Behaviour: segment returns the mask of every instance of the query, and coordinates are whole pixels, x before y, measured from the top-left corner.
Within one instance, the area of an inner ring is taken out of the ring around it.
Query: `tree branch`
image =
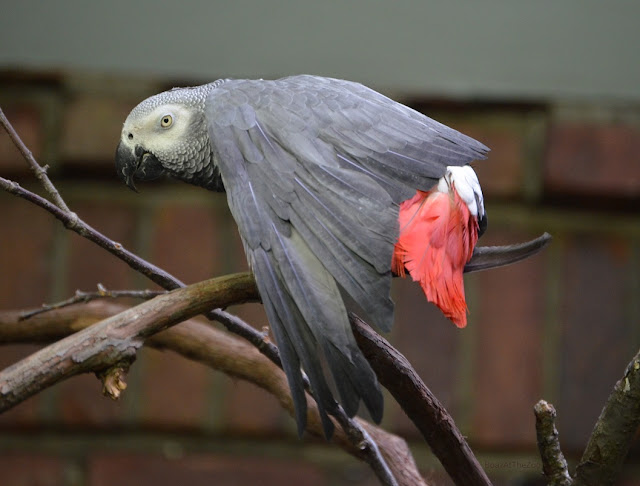
[[[568,472],[568,468],[567,463],[561,450],[558,438],[558,432],[555,425],[556,411],[553,405],[541,399],[534,407],[534,411],[536,419],[536,428],[537,442],[542,462],[544,475],[549,482],[549,486],[571,486],[573,482]]]
[[[40,196],[25,189],[16,183],[0,177],[0,187],[11,193],[30,201],[48,211],[65,224],[65,226],[100,246],[127,263],[131,267],[143,274],[159,285],[168,290],[184,287],[183,283],[168,273],[125,249],[120,243],[114,242],[87,224],[74,213],[67,213]],[[281,363],[278,348],[272,343],[265,340],[263,335],[236,316],[220,309],[216,309],[207,311],[206,316],[220,322],[230,331],[246,339],[276,364],[281,367]],[[381,457],[377,454],[375,444],[368,444],[365,449],[369,452],[369,464],[374,466],[375,471],[382,474],[386,470]],[[362,441],[362,434],[356,434],[353,439],[356,444]],[[354,424],[347,429],[353,431],[357,430],[357,426]],[[380,480],[385,484],[394,485],[385,480],[383,475]]]
[[[57,190],[48,177],[47,172],[47,167],[40,166],[35,159],[32,153],[23,142],[1,109],[0,110],[0,123],[6,131],[14,144],[19,150],[38,180],[42,183],[46,191],[52,198],[56,206],[68,213],[73,214],[69,209]]]
[[[616,383],[595,425],[583,455],[577,467],[573,486],[605,486],[612,485],[618,476],[631,445],[640,426],[640,351],[638,351],[626,368],[624,376]]]
[[[456,485],[461,486],[490,486],[491,482],[475,457],[463,436],[457,428],[452,418],[420,378],[406,358],[394,348],[382,337],[376,333],[356,315],[350,314],[350,320],[358,345],[368,359],[382,384],[387,388],[420,431],[432,450]]]
[[[191,360],[197,361],[233,377],[248,381],[264,389],[275,396],[283,407],[293,416],[293,404],[285,376],[281,369],[247,342],[196,320],[190,320],[154,335],[145,340],[144,344],[155,348],[172,350]],[[55,310],[35,316],[26,324],[20,320],[21,312],[0,312],[0,344],[15,343],[47,343],[61,339],[108,317],[122,312],[125,308],[114,303],[95,302],[85,305],[76,305]],[[427,486],[419,473],[406,441],[358,418],[356,422],[379,448],[379,452],[385,459],[391,474],[398,479],[399,484],[409,486]],[[340,428],[336,428],[333,441],[352,455],[366,461],[368,453],[349,437]],[[319,438],[323,438],[323,430],[315,401],[308,397],[308,432]]]
[[[0,178],[0,186],[12,193],[36,203],[50,212],[64,223],[67,228],[92,241],[124,261],[131,267],[143,274],[159,285],[167,290],[184,287],[183,283],[168,273],[125,249],[120,243],[114,242],[84,222],[74,213],[69,210],[48,177],[19,137],[6,117],[1,113],[0,121],[46,188],[60,204],[56,206],[45,199],[20,187],[17,183]],[[236,316],[230,314],[220,309],[212,309],[206,314],[209,319],[218,320],[229,330],[243,337],[253,344],[266,356],[279,366],[282,367],[278,349],[274,344],[266,341],[261,334]],[[382,482],[391,486],[395,486],[395,481],[388,482],[387,470],[382,457],[378,454],[375,444],[368,444],[363,450],[367,451],[367,462],[374,467],[374,471]],[[351,438],[358,443],[363,439],[362,434],[356,434]],[[353,421],[347,431],[355,431],[358,427]],[[354,420],[347,417],[346,422]]]
[[[452,418],[420,378],[405,357],[392,347],[387,341],[372,330],[364,321],[354,314],[350,314],[350,321],[358,344],[373,367],[381,383],[390,391],[422,433],[430,447],[457,485],[486,486],[491,484]],[[348,432],[353,444],[357,444],[360,449],[370,451],[372,458],[378,454],[375,442],[368,441],[367,434],[339,408],[336,418],[344,430]],[[383,461],[369,461],[369,465],[380,475],[389,477],[385,485],[394,480],[389,475]],[[28,327],[32,327],[34,318],[30,320]],[[52,338],[56,335],[54,329]]]
[[[64,226],[96,244],[126,263],[135,270],[141,273],[155,283],[167,290],[171,290],[185,286],[182,282],[160,268],[150,263],[124,248],[121,244],[108,238],[83,221],[74,213],[63,210],[46,199],[22,187],[16,182],[0,177],[0,187],[8,192],[35,204],[44,209],[62,222]]]
[[[106,370],[119,363],[133,360],[138,349],[146,338],[168,327],[214,307],[226,305],[230,302],[239,303],[257,299],[257,294],[253,279],[250,275],[245,273],[211,279],[163,295],[141,304],[34,353],[21,361],[0,372],[0,412],[4,411],[47,387],[76,374],[91,371],[95,372]]]
[[[390,390],[416,423],[434,451],[456,483],[460,485],[489,485],[490,483],[448,414],[417,376],[406,360],[383,339],[385,346],[371,347],[369,358],[376,369],[383,361],[375,362],[383,356],[390,370],[395,367],[396,375],[407,388],[403,390],[398,384],[381,378],[381,382]],[[46,171],[40,167],[21,141],[2,113],[1,122],[56,202],[55,204],[21,187],[15,182],[0,178],[0,187],[11,193],[35,203],[52,214],[68,228],[104,248],[165,289],[170,290],[185,286],[178,279],[123,248],[120,244],[109,239],[84,222],[68,209],[46,175]],[[281,365],[278,350],[272,343],[266,342],[263,335],[236,317],[217,308],[207,313],[207,317],[220,321],[231,331],[247,339],[276,364]],[[387,485],[384,473],[384,462],[378,459],[377,449],[374,443],[366,442],[362,450],[368,452],[370,464],[377,464],[376,474]],[[354,432],[351,437],[355,444],[368,440],[365,434],[360,433],[354,421],[346,423],[346,431]],[[527,252],[537,250],[547,243],[541,239],[535,247],[511,249],[510,258],[523,258]],[[131,359],[140,343],[139,339],[131,338],[122,354],[125,359]],[[454,458],[447,456],[446,447],[439,444],[437,438],[447,439]],[[0,381],[0,394],[12,387]],[[484,256],[495,262],[498,250]],[[425,414],[424,406],[429,406],[426,423],[420,416]],[[401,403],[409,396],[409,404]],[[111,354],[107,354],[104,359],[110,359]],[[439,427],[443,422],[445,427]]]
[[[124,297],[147,300],[166,293],[166,291],[138,290],[109,290],[99,283],[97,292],[88,292],[77,290],[72,298],[52,304],[43,304],[41,308],[31,310],[23,312],[20,317],[21,320],[29,319],[38,314],[73,305],[79,303],[87,303],[96,299],[111,298],[120,298]]]
[[[124,248],[121,244],[110,239],[86,223],[74,213],[66,212],[39,195],[25,189],[16,182],[0,177],[0,187],[8,192],[33,203],[49,212],[67,228],[73,231],[104,249],[126,263],[133,269],[142,274],[161,287],[168,290],[184,287],[185,284],[164,270],[150,263]],[[236,316],[220,309],[214,309],[206,313],[207,318],[218,321],[230,331],[244,338],[255,346],[275,363],[281,366],[278,348],[272,343],[265,341],[262,334]]]

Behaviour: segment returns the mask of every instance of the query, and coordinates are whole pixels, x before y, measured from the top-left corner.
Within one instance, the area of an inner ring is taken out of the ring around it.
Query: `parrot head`
[[[208,91],[206,85],[201,87],[173,89],[148,98],[135,107],[125,120],[116,152],[116,170],[118,175],[131,189],[136,190],[135,181],[152,180],[164,175],[172,176],[179,179],[207,187],[211,186],[213,171],[212,156],[204,110],[206,95]]]

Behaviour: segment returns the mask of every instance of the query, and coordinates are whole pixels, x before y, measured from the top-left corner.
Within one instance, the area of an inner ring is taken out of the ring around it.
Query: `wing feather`
[[[283,365],[292,390],[299,431],[304,430],[306,405],[300,365],[306,370],[328,437],[334,428],[327,414],[336,406],[322,367],[323,354],[346,412],[355,414],[362,399],[376,421],[382,417],[382,396],[373,371],[355,343],[338,284],[360,305],[367,316],[384,331],[390,329],[393,317],[393,304],[390,298],[391,259],[398,232],[398,204],[414,194],[416,189],[429,190],[451,165],[464,165],[487,154],[484,145],[357,83],[301,75],[276,81],[226,81],[212,90],[205,104],[211,142],[232,213],[237,223],[277,343],[281,349]]]

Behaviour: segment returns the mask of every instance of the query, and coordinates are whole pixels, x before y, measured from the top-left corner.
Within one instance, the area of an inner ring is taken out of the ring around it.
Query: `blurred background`
[[[439,315],[411,282],[395,282],[396,324],[389,339],[409,360],[453,416],[496,485],[541,485],[532,407],[542,397],[557,406],[561,444],[572,465],[577,461],[608,394],[640,344],[640,33],[638,2],[578,0],[523,2],[488,0],[483,2],[417,1],[218,1],[3,2],[0,18],[0,106],[40,163],[50,165],[50,174],[73,210],[94,227],[188,283],[247,268],[224,197],[178,183],[145,184],[136,195],[115,179],[113,156],[125,116],[141,99],[173,86],[204,83],[222,77],[274,78],[302,72],[360,81],[482,141],[492,149],[489,159],[475,165],[488,202],[489,228],[480,244],[501,244],[532,238],[547,230],[555,239],[543,253],[519,265],[465,277],[471,315],[467,329],[459,330]],[[361,485],[378,484],[367,467],[333,446],[309,439],[297,441],[292,419],[264,391],[169,353],[143,350],[131,370],[124,398],[115,403],[101,396],[99,381],[92,376],[73,378],[0,415],[0,467],[3,485],[49,486],[256,484]],[[77,290],[94,290],[98,282],[110,289],[153,287],[124,264],[64,228],[43,210],[0,192],[0,309],[30,308],[69,297]],[[388,399],[383,426],[407,439],[425,476],[436,484],[450,484],[415,428],[392,399]],[[24,162],[4,132],[0,134],[0,175],[39,191]],[[633,447],[619,485],[640,485],[640,446]],[[4,346],[0,352],[0,365],[7,366],[37,348],[30,346]],[[259,305],[233,309],[259,328],[266,323]]]

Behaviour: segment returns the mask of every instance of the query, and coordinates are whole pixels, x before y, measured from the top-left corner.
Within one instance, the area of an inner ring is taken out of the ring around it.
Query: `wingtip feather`
[[[469,273],[509,265],[524,260],[536,254],[545,248],[551,242],[552,236],[547,232],[532,240],[517,244],[498,246],[475,247],[471,260],[466,265],[464,269],[464,273]]]

